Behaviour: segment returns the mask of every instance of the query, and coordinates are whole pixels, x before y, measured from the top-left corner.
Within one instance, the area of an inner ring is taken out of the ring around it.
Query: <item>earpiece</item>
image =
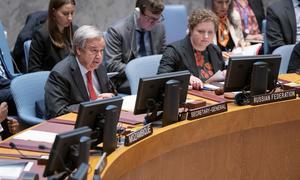
[[[135,9],[136,18],[139,19],[140,15],[140,9],[141,8],[137,7]]]

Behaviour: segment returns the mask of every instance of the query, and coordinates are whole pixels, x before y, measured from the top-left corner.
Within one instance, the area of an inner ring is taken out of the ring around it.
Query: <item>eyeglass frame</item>
[[[89,46],[91,47],[85,46],[81,49],[87,50],[90,54],[96,56],[97,54],[98,56],[100,52],[102,56],[104,52],[104,49],[101,50],[97,49],[93,48],[95,47]]]
[[[164,21],[165,19],[165,18],[162,13],[160,16],[160,18],[156,19],[158,18],[152,17],[144,13],[141,14],[145,17],[145,19],[146,21],[156,23],[160,23]]]

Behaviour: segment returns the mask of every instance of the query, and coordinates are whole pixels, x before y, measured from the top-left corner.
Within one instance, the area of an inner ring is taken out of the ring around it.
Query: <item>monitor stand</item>
[[[74,145],[69,147],[70,149],[71,159],[68,159],[72,161],[77,161],[76,167],[75,169],[80,167],[82,163],[83,164],[88,164],[89,162],[89,153],[91,141],[90,137],[84,136],[83,135],[80,139],[79,143],[78,145]],[[65,177],[69,176],[73,172],[70,172],[70,170],[66,168],[65,170],[60,173],[52,175],[47,177],[47,179],[53,180],[60,179],[65,179]],[[58,155],[58,157],[62,160],[60,155]],[[56,152],[54,153],[58,153],[60,152]]]
[[[96,139],[92,144],[90,155],[100,155],[104,153],[102,152],[107,152],[107,154],[109,154],[113,152],[117,147],[117,129],[118,119],[120,112],[118,107],[114,105],[108,105],[105,110],[105,115],[103,114],[98,116],[96,121],[98,122],[97,127],[94,132],[93,139]],[[98,146],[102,141],[103,143],[103,147]]]
[[[117,126],[119,118],[119,113],[120,115],[119,109],[117,106],[113,105],[110,105],[106,107],[106,118],[104,123],[103,136],[103,149],[108,155],[114,151],[117,147]]]
[[[251,96],[256,95],[264,94],[267,92],[268,82],[268,76],[269,72],[268,63],[264,62],[255,62],[253,65],[251,77],[250,90],[250,92]]]
[[[164,103],[163,110],[163,118],[162,125],[165,126],[178,122],[178,118],[180,95],[180,82],[177,80],[170,80],[166,82],[165,91]]]
[[[148,100],[148,112],[151,112],[152,109],[152,113],[148,113],[145,117],[145,124],[152,123],[152,125],[157,126],[165,126],[178,122],[178,115],[180,92],[180,82],[176,80],[172,80],[167,81],[165,85],[165,89],[163,101],[163,112],[158,111],[160,104],[159,102],[155,102],[155,100],[151,99]]]

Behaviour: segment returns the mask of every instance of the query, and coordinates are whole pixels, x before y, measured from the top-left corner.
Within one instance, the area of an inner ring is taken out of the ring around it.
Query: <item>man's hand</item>
[[[2,102],[0,105],[0,122],[1,122],[7,118],[8,110],[8,106],[6,102]]]
[[[100,94],[97,98],[98,99],[103,99],[110,98],[114,97],[114,94],[112,93],[104,93]]]
[[[19,124],[17,120],[12,118],[8,118],[7,122],[9,130],[9,131],[11,134],[15,134],[19,132]]]
[[[203,82],[198,78],[192,75],[190,77],[190,82],[189,80],[190,85],[194,88],[193,89],[199,90],[203,88]]]

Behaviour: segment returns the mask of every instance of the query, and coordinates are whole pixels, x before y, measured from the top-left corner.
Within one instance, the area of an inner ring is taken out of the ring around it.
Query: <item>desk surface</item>
[[[300,103],[300,98],[291,100],[256,106],[237,106],[231,103],[228,104],[228,112],[214,115],[191,121],[186,120],[160,129],[155,129],[153,135],[135,144],[128,147],[120,147],[108,157],[107,166],[102,174],[103,179],[218,179],[300,179],[300,113],[299,109]],[[73,114],[69,114],[59,118],[74,120],[77,116]],[[93,156],[90,160],[91,167],[94,167],[98,159]],[[17,152],[14,150],[9,150],[5,148],[0,148],[0,152],[13,153]],[[26,154],[40,154],[40,153],[25,151]],[[195,100],[199,97],[189,96]],[[300,79],[300,76],[294,76],[293,78]],[[290,75],[285,77],[290,78]],[[92,174],[90,173],[89,180]]]

